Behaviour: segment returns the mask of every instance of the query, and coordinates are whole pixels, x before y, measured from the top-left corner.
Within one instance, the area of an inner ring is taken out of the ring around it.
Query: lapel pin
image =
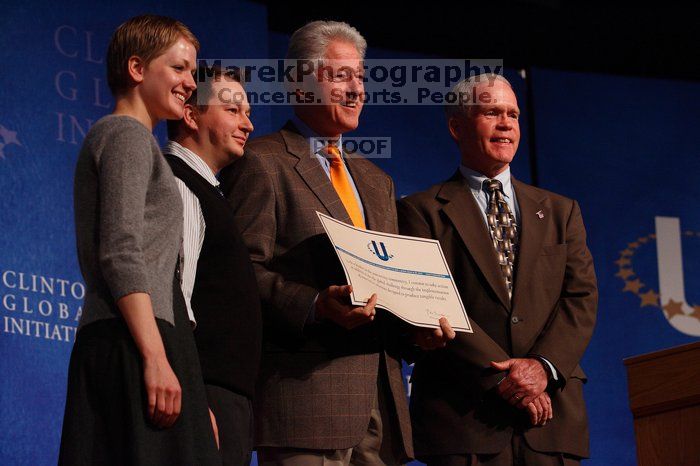
[[[536,216],[537,215],[539,219],[543,219],[544,218],[544,214],[542,210],[540,210],[536,212]]]

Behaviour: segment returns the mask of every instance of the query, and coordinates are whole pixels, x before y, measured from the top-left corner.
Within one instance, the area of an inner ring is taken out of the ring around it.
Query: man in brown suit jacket
[[[574,200],[511,179],[508,165],[515,154],[520,137],[517,100],[508,82],[500,76],[482,75],[459,83],[454,90],[464,96],[480,96],[478,101],[447,107],[449,130],[460,149],[462,166],[452,178],[425,191],[400,200],[398,212],[401,234],[439,239],[474,329],[474,334],[461,334],[445,348],[432,352],[414,364],[411,405],[416,454],[431,466],[458,465],[548,465],[577,464],[579,459],[588,456],[588,432],[582,389],[587,379],[578,363],[593,332],[597,305],[596,279],[579,206]],[[516,222],[512,300],[506,278],[507,260],[502,269],[487,220],[492,195],[505,201]],[[492,179],[499,181],[501,196],[486,190]]]
[[[324,58],[325,75],[316,75],[312,83],[298,83],[297,96],[303,101],[306,95],[321,99],[322,104],[294,105],[295,117],[280,131],[249,142],[246,155],[222,174],[223,187],[236,213],[238,224],[252,257],[263,305],[264,345],[260,378],[255,405],[258,459],[260,465],[368,465],[399,464],[412,457],[411,427],[398,354],[399,342],[391,316],[375,311],[376,296],[370,296],[366,306],[351,306],[343,272],[315,211],[319,211],[345,222],[384,232],[397,233],[394,187],[391,178],[369,161],[359,157],[342,157],[340,167],[345,174],[351,199],[343,198],[332,181],[331,149],[315,143],[319,139],[342,149],[341,134],[356,128],[362,105],[362,61],[367,43],[355,29],[344,23],[317,21],[304,26],[292,36],[287,58]],[[438,341],[447,331],[430,331]]]

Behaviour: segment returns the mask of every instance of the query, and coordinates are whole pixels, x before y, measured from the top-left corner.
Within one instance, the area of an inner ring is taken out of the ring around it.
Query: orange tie
[[[325,148],[330,160],[330,174],[331,182],[352,221],[354,226],[365,229],[365,225],[360,207],[354,194],[350,181],[344,168],[339,148],[335,145],[329,144]]]

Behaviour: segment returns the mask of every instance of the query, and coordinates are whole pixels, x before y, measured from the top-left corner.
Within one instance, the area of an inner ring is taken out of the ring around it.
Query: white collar
[[[163,153],[169,153],[176,156],[185,162],[188,166],[214,186],[218,187],[220,183],[211,169],[204,161],[204,160],[192,151],[176,142],[171,140],[169,140],[163,148]]]

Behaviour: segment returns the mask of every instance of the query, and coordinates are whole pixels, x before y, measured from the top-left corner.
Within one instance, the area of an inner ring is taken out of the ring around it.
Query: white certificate
[[[439,327],[439,317],[445,316],[455,331],[472,332],[468,317],[438,241],[361,229],[344,223],[317,211],[320,220],[331,241],[344,270],[348,282],[352,287],[351,301],[355,305],[365,305],[372,294],[377,293],[377,306],[389,311],[412,325],[433,328]]]

